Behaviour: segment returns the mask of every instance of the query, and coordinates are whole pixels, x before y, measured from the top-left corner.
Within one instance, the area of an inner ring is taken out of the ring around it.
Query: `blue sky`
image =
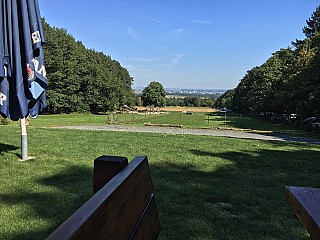
[[[119,62],[126,68],[134,79],[134,87],[145,87],[152,81],[158,81],[166,88],[215,88],[230,89],[235,87],[248,70],[265,62],[273,52],[291,45],[291,41],[304,38],[302,28],[306,25],[306,21],[320,4],[320,0],[178,0],[48,0],[39,0],[41,14],[51,26],[67,29],[76,40],[80,41],[88,48],[103,52]]]

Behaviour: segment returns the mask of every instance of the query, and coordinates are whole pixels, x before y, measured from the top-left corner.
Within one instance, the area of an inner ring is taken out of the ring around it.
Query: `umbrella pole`
[[[24,161],[28,160],[28,144],[27,139],[26,122],[26,118],[22,118],[20,121],[21,133],[21,160]]]

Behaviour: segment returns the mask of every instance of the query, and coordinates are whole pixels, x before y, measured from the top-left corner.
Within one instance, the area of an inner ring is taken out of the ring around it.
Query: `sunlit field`
[[[93,160],[102,155],[126,156],[131,159],[139,155],[148,155],[162,227],[159,239],[308,239],[308,235],[294,215],[284,199],[284,187],[288,185],[320,187],[319,158],[320,149],[319,145],[224,138],[220,137],[143,133],[103,132],[43,128],[51,126],[79,124],[106,124],[106,115],[93,115],[71,114],[67,115],[40,116],[37,120],[31,120],[28,128],[29,152],[36,159],[25,162],[19,162],[20,146],[20,135],[17,123],[12,123],[7,126],[0,126],[0,171],[1,175],[0,190],[0,239],[44,239],[92,195],[92,182]],[[206,115],[193,113],[187,117],[199,117],[205,126]],[[228,126],[242,125],[241,121],[234,119],[232,124]],[[175,116],[170,114],[162,116]],[[223,119],[223,116],[215,116]]]
[[[70,114],[40,115],[36,120],[30,119],[29,127],[49,127],[75,125],[85,125],[89,124],[94,125],[119,124],[138,125],[154,124],[157,125],[165,124],[172,125],[177,125],[183,128],[204,128],[217,129],[251,130],[268,131],[299,132],[303,132],[302,131],[294,127],[282,124],[272,124],[272,123],[237,114],[213,112],[198,112],[203,109],[201,108],[193,112],[175,111],[170,112],[162,111],[158,113],[140,111],[135,113],[131,112],[118,113],[92,114],[80,114],[76,113]],[[10,126],[18,126],[19,122],[10,122]]]

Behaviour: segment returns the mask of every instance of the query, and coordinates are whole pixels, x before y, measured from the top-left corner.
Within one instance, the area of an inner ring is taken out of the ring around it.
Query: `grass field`
[[[112,121],[118,124],[125,124],[144,125],[145,123],[158,124],[167,124],[182,125],[183,128],[197,128],[246,129],[266,131],[301,132],[300,130],[281,124],[273,124],[245,116],[233,114],[227,114],[216,112],[208,113],[210,112],[198,112],[199,111],[191,112],[192,114],[188,115],[178,111],[166,112],[159,114],[147,114],[143,113],[135,114],[130,113],[116,114],[111,113],[102,115],[86,114],[70,114],[48,115],[41,115],[35,120],[30,119],[30,127],[48,127],[72,125],[90,124],[99,125],[104,125],[110,123]],[[11,122],[10,125],[17,126],[19,122]],[[212,116],[208,116],[209,113]]]
[[[32,120],[28,129],[29,153],[37,158],[27,162],[17,161],[20,150],[19,128],[15,123],[8,126],[0,126],[0,172],[1,176],[0,189],[0,239],[43,239],[58,226],[91,196],[93,160],[102,155],[116,155],[125,156],[131,159],[138,155],[148,155],[162,227],[160,239],[271,239],[308,239],[308,235],[293,214],[284,199],[284,186],[288,185],[320,187],[320,163],[318,159],[320,149],[319,145],[223,138],[218,137],[140,133],[102,132],[40,128],[43,126],[61,125],[83,124],[105,124],[105,116],[93,115],[72,115],[40,116],[38,120]],[[241,121],[235,119],[233,125],[242,125]]]

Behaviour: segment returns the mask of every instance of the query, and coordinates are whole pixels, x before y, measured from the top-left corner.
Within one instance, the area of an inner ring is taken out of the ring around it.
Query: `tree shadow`
[[[320,161],[316,161],[320,152],[315,150],[272,150],[255,148],[249,151],[227,151],[205,150],[194,147],[187,155],[192,154],[204,167],[198,168],[199,164],[181,160],[176,162],[172,159],[150,164],[162,229],[159,239],[216,239],[220,240],[245,239],[288,239],[309,239],[303,228],[295,218],[284,198],[284,186],[288,185],[320,187],[319,176]],[[8,194],[0,194],[0,201],[9,206],[24,206],[30,210],[21,213],[21,222],[35,225],[34,229],[29,228],[17,234],[2,237],[9,240],[18,239],[44,239],[92,196],[92,168],[80,166],[71,166],[58,173],[36,180],[34,184],[44,188],[40,191],[31,192],[20,189]],[[44,226],[37,226],[33,219],[42,219],[50,223]],[[271,142],[267,144],[280,147],[284,145],[279,142]]]
[[[44,239],[60,225],[92,196],[92,191],[92,169],[86,167],[76,166],[69,166],[61,172],[38,180],[34,182],[35,187],[40,184],[41,191],[38,189],[33,192],[27,191],[20,189],[8,194],[0,194],[0,201],[10,207],[20,206],[25,206],[26,211],[23,210],[17,220],[17,225],[29,224],[35,226],[31,231],[29,227],[17,234],[4,235],[3,238],[8,240],[21,239]],[[41,219],[41,221],[46,223],[48,223],[38,227],[36,219]]]
[[[11,145],[0,143],[0,155],[4,155],[2,154],[7,153],[11,151],[16,151],[14,150],[20,149],[18,147]]]
[[[251,134],[256,134],[261,135],[274,137],[279,139],[279,140],[291,142],[309,143],[312,144],[320,144],[320,140],[319,139],[318,140],[316,135],[312,136],[312,135],[301,134],[297,133],[256,133],[252,132]]]
[[[279,126],[281,126],[281,129],[285,129],[288,130],[293,127],[291,127],[284,124],[275,124],[263,119],[249,117],[245,115],[242,116],[242,115],[234,113],[215,113],[211,116],[215,116],[217,122],[218,121],[225,121],[225,119],[229,127],[244,129],[265,130],[274,130],[279,129]]]
[[[299,222],[294,216],[284,197],[284,187],[290,185],[320,187],[319,172],[320,162],[315,160],[319,152],[308,150],[294,151],[257,149],[253,151],[244,152],[230,151],[218,153],[214,151],[203,151],[195,148],[189,151],[198,157],[207,168],[199,169],[193,164],[184,164],[171,162],[152,164],[151,170],[156,191],[160,219],[166,219],[165,223],[161,221],[162,228],[161,239],[267,239],[309,239],[307,234]],[[214,165],[218,161],[217,167],[213,167],[209,162]],[[314,160],[310,160],[310,156],[314,156]]]

